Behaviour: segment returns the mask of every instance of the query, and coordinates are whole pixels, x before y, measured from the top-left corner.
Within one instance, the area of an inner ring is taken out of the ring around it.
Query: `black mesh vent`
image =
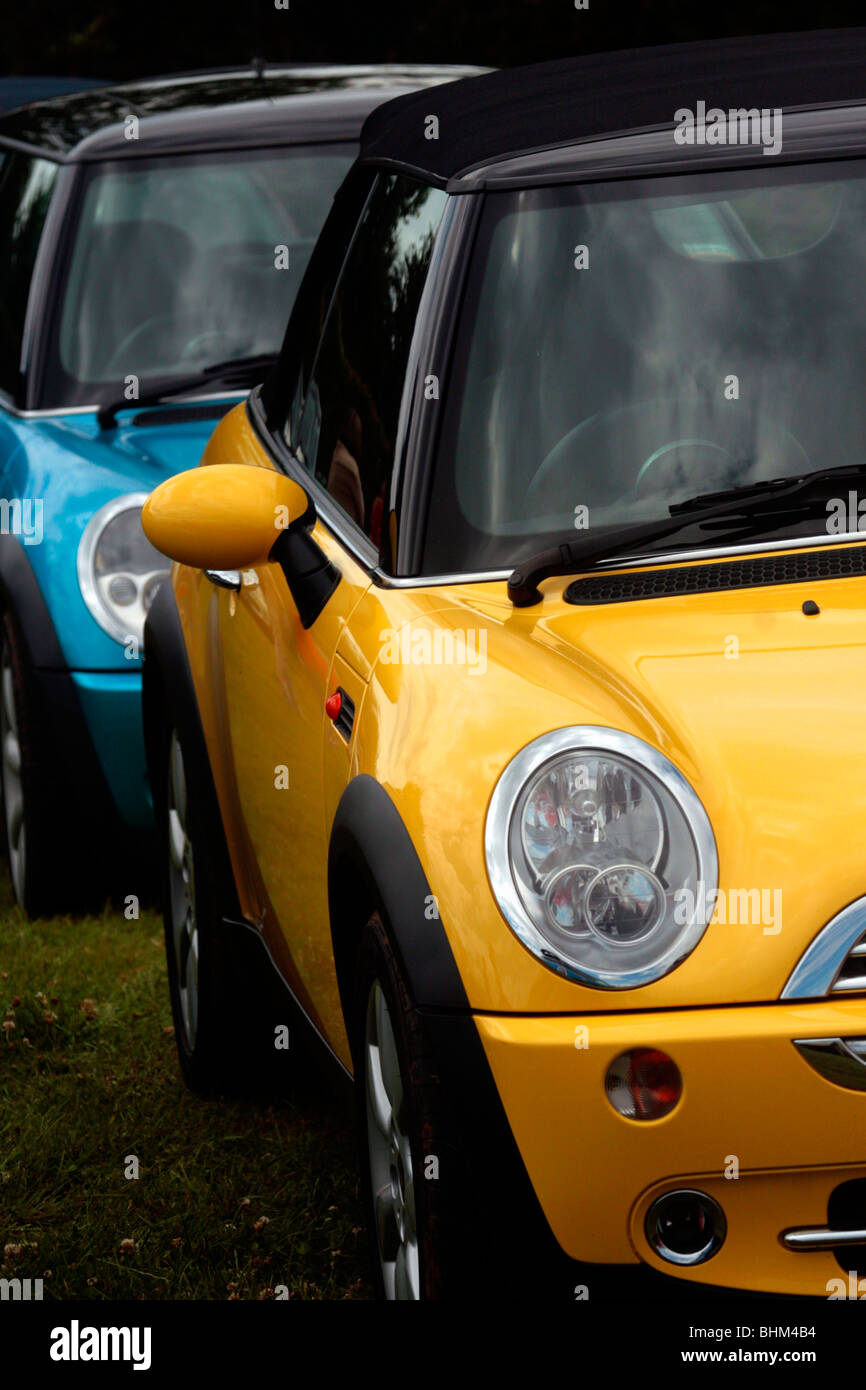
[[[151,427],[167,424],[171,425],[222,418],[238,401],[217,402],[188,407],[160,407],[143,410],[135,416],[132,423],[136,427]]]
[[[564,596],[567,602],[582,605],[609,603],[755,587],[866,575],[866,544],[840,548],[836,546],[814,551],[790,552],[751,559],[613,574],[576,580],[566,588]]]

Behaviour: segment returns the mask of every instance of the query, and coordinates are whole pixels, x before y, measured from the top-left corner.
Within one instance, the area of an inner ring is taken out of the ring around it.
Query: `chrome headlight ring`
[[[131,640],[141,641],[147,609],[157,586],[169,572],[169,563],[150,544],[140,527],[140,511],[149,494],[137,491],[112,498],[95,512],[82,533],[77,552],[77,576],[82,597],[91,615],[101,628],[116,642],[124,645]],[[119,538],[121,550],[126,540],[126,562],[120,561],[102,570],[103,557],[100,552],[112,530],[117,530],[125,516],[138,518],[137,529],[134,522],[128,536]]]
[[[681,772],[658,750],[637,737],[608,727],[583,725],[560,728],[536,738],[511,760],[494,787],[485,824],[485,857],[492,890],[506,922],[525,947],[550,970],[576,982],[602,989],[636,988],[655,981],[676,968],[696,946],[712,917],[718,880],[718,856],[710,821],[698,796]],[[595,829],[589,848],[575,843],[574,824],[558,807],[548,809],[549,824],[565,846],[549,873],[534,863],[526,829],[528,800],[545,784],[546,773],[585,761],[598,772],[614,770],[643,791],[631,804],[641,807],[639,834],[643,837],[642,854],[632,854],[622,841],[606,846],[597,814],[598,790],[593,789],[586,810]],[[604,879],[630,872],[643,892],[641,911],[657,913],[649,928],[637,929],[621,938],[597,929],[598,905],[577,925],[562,926],[549,914],[550,892],[573,872],[577,876],[576,893],[586,897],[604,887]],[[681,917],[673,902],[689,902],[691,910]],[[661,825],[657,847],[653,840],[657,820]]]

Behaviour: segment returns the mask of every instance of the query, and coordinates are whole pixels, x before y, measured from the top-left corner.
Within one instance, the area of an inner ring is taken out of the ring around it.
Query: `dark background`
[[[863,22],[864,0],[835,0],[819,6],[812,0],[702,0],[589,0],[589,10],[576,12],[573,0],[413,0],[377,4],[364,0],[289,0],[289,10],[277,10],[272,0],[105,0],[97,4],[76,0],[30,0],[7,9],[0,34],[0,75],[51,74],[115,79],[248,62],[255,54],[271,61],[453,61],[500,65],[534,61],[587,51],[728,35],[853,25]]]

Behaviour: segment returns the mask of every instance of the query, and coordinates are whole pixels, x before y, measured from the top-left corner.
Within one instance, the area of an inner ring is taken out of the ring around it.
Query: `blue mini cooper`
[[[361,124],[372,107],[407,88],[431,85],[473,71],[453,68],[303,68],[204,73],[98,89],[21,108],[0,118],[0,728],[5,829],[15,898],[30,916],[84,906],[109,888],[137,895],[152,816],[140,719],[140,645],[144,618],[168,565],[144,538],[138,514],[148,493],[167,475],[196,464],[215,421],[262,378],[278,352],[291,303],[335,190],[354,157]]]

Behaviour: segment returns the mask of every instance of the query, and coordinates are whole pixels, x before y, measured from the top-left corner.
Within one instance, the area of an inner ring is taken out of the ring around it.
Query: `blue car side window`
[[[24,328],[34,264],[59,166],[48,160],[7,154],[0,168],[0,389],[16,400],[20,397],[21,377],[21,359]]]

